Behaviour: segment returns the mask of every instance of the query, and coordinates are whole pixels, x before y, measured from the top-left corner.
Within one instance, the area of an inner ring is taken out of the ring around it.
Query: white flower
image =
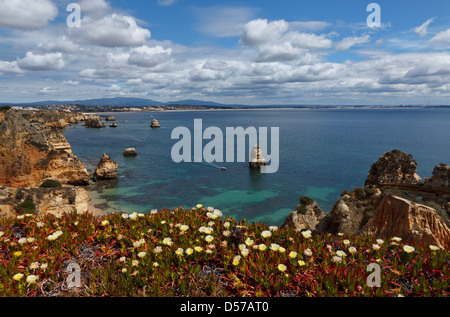
[[[153,262],[152,266],[153,264],[153,267],[158,267],[159,265],[159,263],[157,262]]]
[[[138,213],[138,217],[142,217],[140,218],[145,217],[145,214],[141,213]]]
[[[305,230],[307,231],[302,231],[301,233],[304,238],[311,238],[311,231],[309,230]]]
[[[249,250],[246,248],[245,248],[241,250],[241,254],[245,257],[249,254]]]
[[[395,241],[395,242],[399,242],[403,239],[402,238],[398,237],[392,237],[391,239]]]
[[[58,235],[52,234],[48,236],[47,235],[47,239],[50,241],[53,241],[57,239],[58,237]]]
[[[132,220],[136,220],[137,218],[137,214],[135,213],[133,213],[129,215],[129,218]]]
[[[169,237],[167,237],[163,239],[162,242],[162,243],[166,245],[171,246],[173,243],[172,239]]]
[[[272,231],[277,231],[278,230],[278,226],[269,226],[269,230]]]
[[[278,244],[273,243],[270,245],[270,249],[273,251],[278,251],[280,247]]]
[[[141,258],[145,257],[146,256],[146,252],[142,252],[144,251],[140,252],[139,252],[137,256]]]
[[[39,228],[44,226],[44,223],[42,222],[38,222],[37,221],[36,226]]]
[[[344,245],[349,245],[350,243],[351,242],[347,239],[343,240],[343,242]]]
[[[214,237],[210,235],[206,235],[208,236],[204,236],[206,237],[204,238],[206,242],[210,243],[211,242],[214,240]]]
[[[349,252],[353,254],[357,252],[356,248],[352,246],[352,247],[349,248]]]
[[[34,270],[39,268],[39,263],[37,262],[32,262],[29,267],[30,269]]]
[[[263,238],[267,238],[272,236],[272,232],[267,230],[263,231],[262,231],[261,235]]]
[[[265,251],[267,247],[265,244],[260,244],[258,247],[259,250],[261,251]]]
[[[126,262],[126,257],[125,256],[121,256],[123,257],[119,258],[119,262]]]
[[[18,241],[19,245],[20,243],[21,245],[26,243],[27,241],[27,239],[25,238],[20,238]]]
[[[153,215],[157,214],[158,210],[156,209],[152,209],[150,213],[152,215]]]
[[[209,206],[206,208],[208,212],[213,212],[214,208],[214,207]]]
[[[181,256],[183,254],[184,250],[182,248],[178,248],[175,252],[177,255]]]
[[[123,219],[128,219],[129,215],[128,217],[128,214],[124,213],[121,214],[123,215],[121,215]]]
[[[161,252],[162,252],[162,248],[159,246],[158,246],[154,248],[153,251],[156,255],[157,254]]]
[[[296,251],[292,251],[289,253],[289,257],[292,258],[296,258],[298,254],[297,253]]]
[[[379,250],[380,249],[380,245],[378,244],[372,244],[372,249],[375,250]]]
[[[64,234],[63,233],[61,230],[59,230],[54,233],[57,237],[58,237]]]
[[[36,275],[29,275],[28,277],[27,275],[26,281],[28,284],[32,284],[36,282],[38,278]]]
[[[188,256],[189,255],[193,253],[193,249],[191,248],[187,248],[185,252]]]
[[[199,232],[207,234],[212,234],[213,230],[211,227],[209,227],[201,226],[198,230]]]
[[[106,226],[109,225],[109,221],[107,220],[103,220],[101,223],[102,226]]]
[[[287,267],[285,266],[287,265],[281,264],[278,265],[278,270],[282,272],[286,271]]]
[[[312,251],[308,248],[306,249],[305,249],[303,253],[304,253],[304,255],[308,256],[312,256]]]
[[[249,238],[248,237],[245,241],[245,244],[250,247],[251,246],[254,244],[254,240],[253,240]]]
[[[1,238],[4,234],[4,232],[2,231],[0,231],[0,236]]]
[[[411,246],[405,245],[403,248],[404,251],[408,253],[411,253],[415,251],[415,248]]]
[[[20,220],[23,219],[24,219],[24,215],[19,215],[15,218]]]
[[[231,232],[227,230],[225,230],[221,233],[226,237],[229,236]]]
[[[232,264],[236,266],[238,265],[241,258],[242,257],[238,255],[234,257],[233,260]]]
[[[48,264],[46,263],[42,263],[40,266],[41,269],[44,270],[48,267]]]
[[[197,204],[196,207],[198,209],[200,209],[204,206],[201,204]]]
[[[138,266],[139,262],[138,260],[132,260],[132,266]]]
[[[338,263],[342,261],[342,258],[338,256],[333,256],[332,261]]]
[[[194,249],[194,251],[199,252],[203,251],[203,247],[199,246],[195,246]]]
[[[440,248],[434,245],[431,245],[429,246],[430,250],[435,251],[440,250]]]
[[[285,248],[280,246],[278,250],[280,253],[283,253],[287,250]]]
[[[27,242],[30,243],[34,242],[35,240],[35,238],[31,237],[29,238],[27,238]]]
[[[347,255],[344,251],[338,250],[337,252],[336,250],[336,255],[342,258],[347,256]]]
[[[230,226],[230,222],[227,221],[223,224],[224,228],[229,228]]]
[[[124,273],[128,272],[127,271],[127,268],[122,268],[121,272]]]
[[[182,232],[184,232],[188,230],[189,228],[189,226],[187,225],[180,225],[179,228]]]
[[[384,243],[384,240],[380,239],[378,239],[376,240],[377,244],[379,244],[380,245]]]

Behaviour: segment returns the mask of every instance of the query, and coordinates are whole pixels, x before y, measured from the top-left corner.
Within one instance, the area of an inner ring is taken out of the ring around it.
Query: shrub
[[[301,204],[306,206],[311,204],[315,201],[311,198],[306,196],[301,196],[300,198],[300,202]]]
[[[62,187],[62,183],[60,181],[56,180],[48,179],[50,180],[46,180],[39,186],[42,188],[58,188]]]
[[[28,196],[19,206],[18,204],[19,213],[24,214],[35,214],[36,212],[36,205],[35,205],[31,196]]]

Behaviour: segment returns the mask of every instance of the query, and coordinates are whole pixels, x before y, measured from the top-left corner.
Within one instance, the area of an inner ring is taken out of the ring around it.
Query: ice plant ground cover
[[[164,297],[187,296],[331,296],[450,296],[449,274],[450,254],[434,246],[405,243],[396,237],[386,240],[363,236],[337,234],[315,235],[308,232],[298,233],[259,223],[248,223],[223,216],[219,210],[199,205],[194,208],[156,211],[146,214],[113,213],[99,218],[88,213],[38,216],[26,215],[0,220],[0,296],[155,296]],[[81,277],[79,287],[68,288],[69,273],[65,270],[70,263],[78,263]],[[380,265],[380,287],[369,287],[367,267],[371,262]]]

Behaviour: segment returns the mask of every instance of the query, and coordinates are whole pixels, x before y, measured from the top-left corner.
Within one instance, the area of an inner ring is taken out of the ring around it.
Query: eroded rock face
[[[430,178],[425,178],[424,183],[424,187],[442,190],[450,191],[450,166],[442,163],[437,165],[436,165]]]
[[[325,214],[318,204],[314,201],[304,204],[302,203],[297,206],[296,210],[292,211],[285,220],[281,228],[286,229],[291,229],[297,232],[301,232],[303,230],[308,230],[315,231],[317,226],[321,220],[325,217]]]
[[[79,185],[89,185],[89,174],[82,162],[71,152],[71,147],[59,129],[42,123],[34,122],[30,122],[28,117],[18,111],[10,110],[6,112],[1,112],[0,119],[0,183],[12,187],[36,187],[40,185],[43,179],[50,178],[55,178],[64,184]]]
[[[102,157],[97,166],[93,176],[94,181],[117,179],[117,174],[118,164],[111,159],[105,152]]]
[[[423,205],[395,196],[387,195],[383,199],[377,209],[375,216],[369,220],[362,230],[362,232],[383,239],[389,239],[393,237],[400,237],[405,241],[424,242],[424,243],[436,245],[443,249],[450,250],[450,229],[436,212],[433,208]]]
[[[417,169],[417,163],[412,156],[398,150],[394,150],[385,153],[373,164],[368,174],[367,173],[366,185],[420,185],[422,181],[421,177],[416,173]]]
[[[135,148],[128,148],[124,150],[123,155],[124,156],[128,157],[137,156],[138,154]]]
[[[86,115],[84,119],[85,125],[86,127],[91,128],[100,128],[104,127],[104,126],[101,120],[100,116],[94,115]]]

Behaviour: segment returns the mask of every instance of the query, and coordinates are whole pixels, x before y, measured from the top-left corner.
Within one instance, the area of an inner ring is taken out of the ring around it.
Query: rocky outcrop
[[[450,250],[450,229],[436,212],[436,210],[430,207],[410,201],[406,199],[390,195],[386,195],[377,208],[375,216],[371,218],[361,231],[362,233],[366,233],[375,237],[386,239],[396,236],[401,238],[405,241],[423,242],[424,243],[436,245],[443,249]]]
[[[437,165],[436,165],[430,178],[425,178],[424,183],[424,187],[427,188],[442,190],[450,191],[450,166],[442,163]]]
[[[117,123],[115,122],[114,122],[109,125],[109,126],[113,128],[116,128],[117,127]]]
[[[96,168],[95,173],[94,171],[93,177],[94,181],[117,179],[117,174],[118,164],[111,159],[106,153],[104,153]]]
[[[85,115],[84,122],[85,122],[84,126],[90,128],[102,128],[104,125],[102,123],[100,116],[96,115],[87,115],[86,117]]]
[[[376,185],[380,186],[393,185],[420,185],[422,181],[421,177],[416,173],[417,169],[417,163],[413,158],[413,156],[397,150],[384,153],[373,165],[367,175],[365,185]]]
[[[130,157],[135,156],[139,155],[138,154],[135,148],[128,148],[123,151],[123,156]]]
[[[281,227],[283,229],[290,229],[300,233],[303,230],[307,230],[316,231],[316,227],[325,216],[325,214],[318,204],[310,198],[306,197],[301,197],[300,202],[296,209],[290,213]]]
[[[153,119],[151,122],[151,128],[160,128],[160,125],[157,119]]]
[[[12,187],[35,187],[40,185],[43,179],[50,178],[55,178],[64,184],[79,185],[85,185],[89,184],[89,174],[82,162],[72,153],[70,144],[67,142],[60,129],[41,123],[30,121],[30,115],[18,111],[11,110],[4,112],[0,112],[0,184],[6,185]]]
[[[55,214],[68,213],[72,212],[83,213],[88,210],[88,192],[85,188],[77,187],[43,188],[16,188],[0,186],[0,218],[14,216],[19,213],[44,214],[48,213]]]
[[[110,115],[106,116],[105,117],[105,121],[116,121],[116,118],[114,116]]]
[[[253,148],[250,156],[249,165],[250,168],[259,168],[266,165],[266,160],[263,158],[261,148],[257,145],[256,144]]]

